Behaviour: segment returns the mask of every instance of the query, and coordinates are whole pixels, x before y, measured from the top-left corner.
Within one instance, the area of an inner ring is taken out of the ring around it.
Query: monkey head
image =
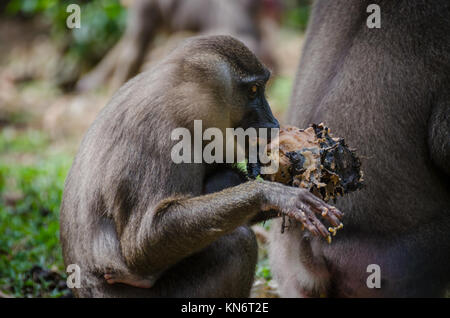
[[[270,72],[242,42],[230,36],[208,36],[193,38],[185,42],[181,51],[184,56],[176,56],[177,60],[182,59],[183,63],[179,67],[183,68],[183,83],[196,91],[196,106],[195,119],[202,119],[204,128],[216,127],[224,131],[225,128],[279,128],[279,123],[273,115],[265,96],[265,86],[270,76]]]

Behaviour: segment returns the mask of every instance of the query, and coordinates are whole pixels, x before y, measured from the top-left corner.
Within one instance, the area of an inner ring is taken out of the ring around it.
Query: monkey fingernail
[[[338,226],[334,227],[329,227],[328,230],[331,234],[332,233],[333,236],[336,236],[338,230],[342,229],[343,227],[343,223],[340,223]]]

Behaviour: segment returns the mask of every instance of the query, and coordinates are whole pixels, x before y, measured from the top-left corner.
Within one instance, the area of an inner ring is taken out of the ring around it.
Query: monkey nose
[[[275,128],[279,129],[280,127],[279,121],[274,117],[273,118],[272,123],[270,127],[271,128]]]
[[[267,138],[267,142],[270,142],[273,138],[277,137],[278,133],[278,130],[276,134],[275,135],[272,131],[272,129],[271,129],[269,130],[268,131]],[[272,128],[276,128],[279,129],[279,125],[273,127]]]
[[[278,130],[276,133],[271,129],[279,129],[280,127],[280,125],[277,119],[273,117],[269,120],[268,120],[262,125],[258,128],[263,128],[267,130],[265,135],[259,136],[261,138],[267,136],[267,142],[269,142],[278,134]]]

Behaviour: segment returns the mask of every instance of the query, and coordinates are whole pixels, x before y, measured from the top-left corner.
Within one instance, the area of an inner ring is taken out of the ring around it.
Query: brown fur
[[[282,235],[277,232],[278,225],[274,226],[271,254],[273,271],[285,296],[316,296],[320,295],[357,297],[368,296],[381,297],[442,296],[450,280],[450,235],[450,192],[449,188],[450,146],[450,94],[450,5],[448,1],[397,1],[325,0],[316,2],[310,23],[288,115],[290,124],[305,127],[311,123],[325,122],[338,136],[344,136],[349,145],[355,146],[362,156],[366,185],[365,189],[338,200],[338,206],[346,215],[343,221],[345,226],[330,246],[301,233],[297,227]],[[366,8],[371,3],[378,3],[381,8],[381,29],[369,29],[366,25]],[[366,285],[368,264],[377,264],[381,266],[382,289],[369,289]]]
[[[74,289],[75,295],[81,297],[159,297],[163,296],[208,297],[245,297],[249,295],[255,269],[257,248],[254,234],[247,226],[260,212],[262,205],[274,206],[281,213],[300,218],[301,214],[332,207],[316,199],[308,192],[268,182],[244,182],[228,171],[226,165],[188,164],[174,164],[170,157],[171,148],[177,142],[169,140],[172,130],[178,127],[192,128],[194,118],[203,120],[203,127],[277,127],[278,123],[273,116],[261,90],[257,98],[250,101],[243,80],[250,78],[265,82],[269,72],[242,43],[228,36],[192,38],[175,50],[163,61],[152,69],[135,77],[123,86],[101,112],[85,136],[66,181],[61,210],[61,238],[65,264],[79,264],[82,271],[81,289]],[[107,283],[103,274],[113,275],[113,281],[123,281],[122,277],[142,278],[146,283],[155,284],[150,288],[136,288],[128,285]]]

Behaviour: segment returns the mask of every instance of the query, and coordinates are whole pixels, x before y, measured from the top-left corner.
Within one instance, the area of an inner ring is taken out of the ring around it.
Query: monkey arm
[[[225,189],[231,187],[236,186],[243,183],[247,181],[246,175],[240,170],[229,167],[227,167],[219,170],[215,173],[206,179],[204,185],[204,193],[214,193]],[[275,210],[271,209],[266,211],[261,211],[254,216],[249,222],[249,226],[250,225],[266,221],[275,217],[280,216],[280,213]]]
[[[449,176],[450,174],[450,120],[449,116],[450,102],[450,97],[449,99],[437,104],[433,109],[429,122],[429,128],[428,141],[431,157],[436,165]]]
[[[160,202],[156,208],[148,211],[144,214],[140,223],[131,219],[121,238],[121,244],[123,256],[131,268],[147,268],[150,273],[163,270],[190,255],[203,249],[221,236],[230,232],[239,226],[247,223],[260,210],[264,185],[260,182],[246,182],[246,183],[211,194],[190,198],[169,198]]]
[[[257,214],[249,221],[249,225],[252,225],[269,220],[280,216],[280,213],[277,211],[273,209],[268,209],[270,210],[261,211]]]
[[[275,207],[284,214],[294,218],[304,224],[314,234],[329,235],[322,223],[315,218],[313,210],[319,213],[325,209],[330,212],[330,222],[335,223],[339,222],[333,214],[343,216],[340,212],[315,197],[306,190],[286,186],[276,183],[265,181],[250,181],[240,185],[225,189],[219,192],[191,198],[169,198],[160,202],[156,208],[146,211],[142,217],[130,218],[121,236],[121,250],[127,264],[132,269],[144,269],[149,272],[141,274],[152,274],[162,271],[186,257],[205,248],[221,236],[230,232],[239,226],[246,224],[265,207]]]

